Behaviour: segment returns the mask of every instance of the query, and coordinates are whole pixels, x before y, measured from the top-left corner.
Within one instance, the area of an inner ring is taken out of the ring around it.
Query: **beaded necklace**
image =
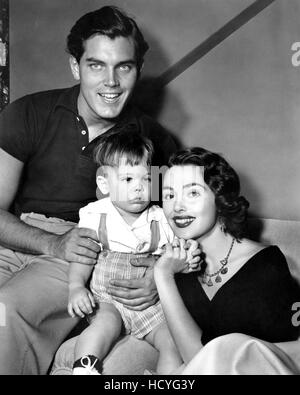
[[[229,259],[231,253],[235,242],[237,240],[233,237],[231,245],[227,254],[225,258],[221,260],[220,261],[221,266],[219,270],[214,273],[210,274],[206,271],[202,274],[201,279],[202,283],[205,284],[210,287],[214,285],[212,278],[215,277],[215,283],[219,283],[223,281],[221,275],[225,275],[228,271],[228,267],[227,266]]]

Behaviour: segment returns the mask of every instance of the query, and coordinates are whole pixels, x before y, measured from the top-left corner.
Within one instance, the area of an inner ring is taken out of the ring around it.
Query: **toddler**
[[[137,131],[123,131],[103,136],[95,151],[95,159],[99,167],[97,174],[97,185],[102,194],[108,196],[81,208],[79,226],[92,229],[97,232],[102,249],[95,267],[74,263],[70,263],[69,280],[69,298],[68,311],[71,316],[91,314],[90,324],[79,337],[75,349],[75,360],[73,371],[74,375],[101,374],[103,360],[124,329],[126,333],[147,341],[159,351],[159,359],[157,369],[157,374],[168,374],[183,363],[166,325],[160,301],[142,311],[131,310],[112,298],[107,291],[110,279],[130,279],[143,277],[147,268],[133,266],[130,260],[150,255],[161,255],[164,245],[174,241],[174,235],[160,207],[155,205],[150,206],[151,194],[151,160],[153,153],[152,143]],[[86,285],[93,271],[89,290]],[[190,261],[192,262],[191,252],[195,246],[190,246]]]

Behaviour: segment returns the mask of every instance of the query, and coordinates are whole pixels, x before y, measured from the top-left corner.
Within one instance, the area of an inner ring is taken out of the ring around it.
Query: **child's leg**
[[[99,308],[91,323],[80,335],[77,341],[75,349],[75,362],[74,366],[86,367],[88,365],[97,368],[97,370],[101,370],[101,363],[110,350],[114,342],[120,335],[122,327],[122,319],[120,314],[113,304],[105,303],[100,303]]]
[[[157,373],[162,375],[169,374],[182,365],[183,362],[181,357],[173,340],[166,323],[164,323],[158,326],[145,337],[145,341],[146,340],[156,348],[159,352],[159,358],[157,366]]]

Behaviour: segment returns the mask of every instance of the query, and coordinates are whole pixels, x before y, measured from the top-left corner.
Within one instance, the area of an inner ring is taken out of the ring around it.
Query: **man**
[[[97,236],[91,230],[75,228],[78,218],[78,210],[96,198],[95,165],[92,159],[93,149],[103,134],[114,130],[125,123],[138,124],[142,132],[152,140],[156,151],[155,165],[166,164],[168,157],[176,148],[173,141],[158,124],[131,106],[129,101],[143,66],[143,62],[148,46],[135,22],[115,7],[108,6],[85,15],[76,22],[68,37],[68,48],[73,76],[80,84],[71,88],[37,93],[20,99],[8,106],[0,115],[0,303],[6,310],[5,325],[0,327],[0,374],[46,374],[55,351],[77,322],[67,316],[67,304],[68,289],[67,284],[68,262],[74,261],[84,264],[95,264],[99,250]],[[135,309],[142,309],[154,303],[157,297],[151,270],[144,279],[112,285],[110,293]]]

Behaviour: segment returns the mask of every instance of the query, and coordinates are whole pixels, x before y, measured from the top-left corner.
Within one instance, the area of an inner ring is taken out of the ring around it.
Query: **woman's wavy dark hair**
[[[220,222],[224,227],[224,231],[230,234],[238,240],[242,239],[246,235],[247,223],[247,213],[249,206],[248,201],[242,196],[240,196],[240,183],[238,175],[235,171],[224,158],[217,154],[201,148],[195,147],[196,148],[185,149],[173,154],[169,161],[169,167],[175,166],[190,165],[201,166],[204,170],[204,180],[214,194],[218,217]]]
[[[113,39],[117,37],[132,37],[135,45],[135,54],[139,72],[143,64],[145,54],[149,48],[149,47],[135,21],[118,8],[114,6],[104,6],[104,7],[84,15],[78,20],[72,28],[67,38],[67,51],[79,62],[84,52],[84,42],[91,37],[95,35],[103,35]]]

